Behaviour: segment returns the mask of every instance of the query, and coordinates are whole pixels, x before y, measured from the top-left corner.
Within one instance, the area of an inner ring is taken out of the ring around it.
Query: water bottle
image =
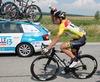
[[[64,64],[67,65],[67,60],[65,59],[63,59]]]

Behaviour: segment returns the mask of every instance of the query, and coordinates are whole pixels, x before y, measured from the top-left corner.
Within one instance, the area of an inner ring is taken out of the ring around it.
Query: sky
[[[100,0],[32,0],[37,2],[34,4],[36,4],[41,8],[42,12],[50,12],[50,9],[47,7],[50,5],[57,8],[58,10],[62,10],[69,14],[85,15],[90,16],[94,16],[96,12],[96,11],[100,11]],[[7,1],[14,1],[12,0],[4,0]]]

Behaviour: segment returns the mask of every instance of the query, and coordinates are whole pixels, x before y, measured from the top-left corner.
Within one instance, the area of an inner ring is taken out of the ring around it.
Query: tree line
[[[94,16],[96,20],[100,20],[100,11],[98,11],[94,14],[96,15]]]

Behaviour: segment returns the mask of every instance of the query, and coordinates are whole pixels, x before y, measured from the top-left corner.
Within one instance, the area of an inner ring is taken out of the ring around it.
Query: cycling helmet
[[[54,14],[54,16],[58,18],[62,18],[65,19],[66,17],[66,12],[64,12],[60,10],[61,11],[56,11]]]

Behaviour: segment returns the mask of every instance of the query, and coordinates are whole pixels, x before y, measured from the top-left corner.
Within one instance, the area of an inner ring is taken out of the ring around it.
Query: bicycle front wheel
[[[79,64],[74,68],[74,72],[73,73],[76,77],[80,79],[84,79],[92,77],[92,75],[96,72],[98,64],[97,65],[97,61],[93,56],[89,55],[83,55],[79,57],[80,60],[80,64]]]
[[[44,56],[40,57],[39,57],[32,62],[31,66],[30,70],[31,68],[31,73],[35,79],[42,81],[45,81],[50,80],[54,78],[55,78],[58,73],[59,69],[59,66],[57,62],[54,58],[51,58]]]
[[[40,8],[36,5],[29,5],[26,9],[25,13],[26,15],[25,14],[26,19],[27,19],[34,22],[39,22],[40,21],[42,17],[42,13]]]

